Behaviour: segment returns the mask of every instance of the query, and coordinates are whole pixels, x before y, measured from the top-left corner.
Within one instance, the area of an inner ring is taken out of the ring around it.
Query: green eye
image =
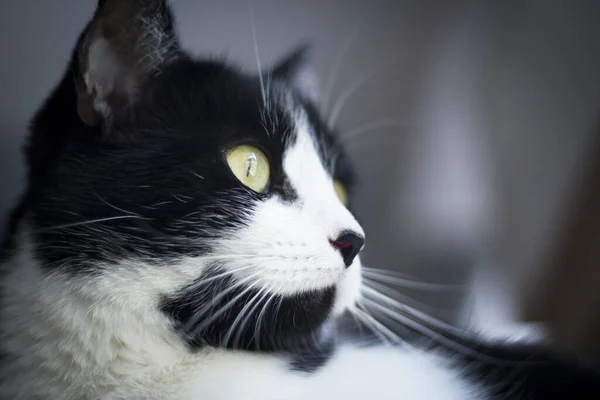
[[[348,196],[347,191],[344,185],[338,180],[334,180],[334,189],[338,198],[343,205],[346,206],[348,205]]]
[[[270,167],[268,159],[262,151],[255,147],[248,145],[240,145],[227,152],[226,159],[229,166],[236,177],[242,184],[256,192],[260,193],[264,191],[269,183],[270,173]]]

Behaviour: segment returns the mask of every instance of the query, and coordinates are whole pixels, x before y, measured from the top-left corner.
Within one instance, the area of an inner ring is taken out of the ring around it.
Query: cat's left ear
[[[274,66],[270,73],[272,77],[284,81],[304,97],[315,104],[319,104],[320,97],[319,82],[316,74],[308,60],[311,50],[311,45],[303,45],[298,47],[287,55]]]

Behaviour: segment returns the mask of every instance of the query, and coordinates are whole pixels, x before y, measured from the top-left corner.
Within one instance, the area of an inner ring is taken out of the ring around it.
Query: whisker
[[[122,212],[126,214],[139,216],[139,215],[133,212],[128,211],[120,208],[110,203],[94,191],[92,191],[97,198],[105,204],[110,207],[118,211]]]
[[[399,291],[393,289],[371,280],[369,278],[363,277],[364,283],[363,289],[369,289],[374,290],[383,296],[385,294],[389,298],[394,300],[408,308],[409,307],[416,310],[417,309],[423,310],[430,314],[435,314],[440,311],[440,309],[436,309],[409,296]]]
[[[255,329],[252,339],[256,339],[256,350],[260,350],[260,332],[261,324],[264,319],[265,313],[271,301],[279,296],[277,291],[273,290],[273,287],[270,287],[268,291],[271,293],[270,297],[266,300],[264,305],[258,317],[256,322]]]
[[[351,310],[350,308],[349,315],[351,316],[359,331],[361,336],[363,335],[363,327],[364,323],[358,319],[358,318],[353,307]]]
[[[362,266],[361,264],[361,270],[365,271],[369,271],[383,273],[387,274],[414,281],[422,281],[415,276],[403,272],[392,270],[368,267],[363,264]]]
[[[196,313],[193,319],[186,324],[189,327],[194,325],[206,313],[215,302],[219,300],[239,287],[244,285],[249,281],[251,281],[256,278],[259,274],[257,273],[235,283],[213,298],[211,300],[210,304],[204,307]],[[230,309],[233,304],[245,295],[249,291],[253,288],[256,282],[254,282],[231,300],[228,302],[217,311],[213,313],[212,312],[210,317],[197,327],[194,330],[195,333],[201,332],[225,312]]]
[[[417,125],[403,122],[399,120],[393,119],[384,119],[380,120],[369,122],[359,126],[346,132],[341,138],[345,143],[347,143],[360,138],[367,133],[377,130],[389,128],[398,128],[404,130],[409,129],[413,129],[417,128]],[[397,130],[389,133],[397,134]]]
[[[248,262],[258,261],[265,260],[270,260],[287,259],[287,257],[282,257],[281,255],[271,254],[260,255],[250,254],[236,254],[232,255],[211,255],[201,256],[201,259],[205,261],[230,261],[245,260]]]
[[[360,322],[358,323],[365,326],[378,337],[381,342],[387,346],[391,346],[391,344],[387,337],[376,328],[371,322],[371,321],[366,318],[362,315],[363,311],[359,309],[354,309],[351,313],[356,320]]]
[[[116,216],[104,218],[95,219],[86,221],[57,225],[50,227],[39,229],[32,232],[33,233],[45,232],[48,231],[73,227],[91,224],[108,221],[114,220],[125,219],[133,219],[148,220],[148,218],[141,217],[137,215],[133,215],[129,214],[129,215]]]
[[[338,52],[327,79],[327,83],[324,89],[323,94],[322,103],[326,111],[329,107],[329,100],[334,88],[342,62],[354,41],[358,36],[361,30],[363,24],[360,23],[356,25],[354,29]]]
[[[177,200],[178,201],[184,204],[188,202],[180,195],[174,194],[176,193],[169,192],[171,196]]]
[[[529,360],[510,360],[504,359],[483,353],[477,349],[470,347],[445,336],[425,326],[417,320],[414,320],[394,311],[372,299],[365,298],[364,296],[362,300],[366,306],[371,307],[386,315],[402,325],[418,332],[424,335],[433,341],[443,345],[455,351],[460,354],[469,356],[498,365],[508,365],[513,366],[519,364],[539,364],[541,361]],[[458,337],[473,337],[473,336],[454,327],[451,327],[451,330],[456,333]]]
[[[262,294],[256,303],[248,312],[246,317],[240,326],[236,335],[234,339],[234,347],[237,347],[237,343],[239,343],[239,338],[243,332],[244,329],[249,320],[263,301],[269,297],[269,288],[264,287],[259,293],[263,292]],[[260,318],[255,319],[255,328],[253,336],[249,341],[251,342],[255,335],[258,328],[260,322]],[[262,311],[260,312],[264,311],[264,306]]]
[[[391,65],[387,65],[375,68],[370,69],[360,76],[359,79],[343,91],[334,104],[330,113],[330,116],[328,120],[328,127],[334,127],[343,108],[351,96],[362,86],[371,79],[389,67]]]
[[[237,326],[242,320],[247,322],[248,318],[252,317],[252,313],[255,308],[253,305],[256,301],[256,305],[261,304],[258,300],[262,298],[267,287],[263,287],[247,302],[244,305],[241,311],[236,317],[231,325],[222,341],[224,341],[225,345],[229,342],[230,336],[234,333]],[[238,329],[234,338],[233,345],[235,347],[239,341],[242,333],[243,328],[240,324],[240,329]]]
[[[463,336],[468,335],[468,333],[450,324],[422,312],[415,308],[400,302],[390,297],[371,287],[365,285],[362,289],[364,294],[378,299],[411,316],[417,319],[430,324],[430,325],[441,329],[448,330],[458,335]]]
[[[368,267],[362,264],[361,269],[363,271],[367,271],[379,274],[385,275],[392,276],[405,280],[416,282],[424,283],[434,285],[444,285],[449,287],[453,286],[457,287],[466,286],[463,284],[449,284],[445,283],[443,284],[432,282],[427,282],[413,275],[398,271],[394,270],[375,268]]]
[[[384,335],[380,337],[384,343],[389,345],[390,343],[389,338],[395,344],[403,344],[404,342],[394,333],[366,311],[365,309],[357,308],[353,311],[356,312],[359,319],[362,318],[369,322],[370,326],[376,328],[373,332],[378,335]]]
[[[279,300],[273,316],[272,321],[277,321],[277,318],[279,314],[284,298],[283,296],[276,296],[280,299]],[[274,335],[272,333],[271,338],[271,344],[275,347],[274,339]]]
[[[194,316],[186,325],[188,329],[196,323],[197,323],[199,319],[217,303],[217,301],[224,297],[233,291],[241,286],[243,286],[246,282],[251,280],[254,276],[254,275],[242,280],[236,282],[221,292],[218,292],[215,296],[211,298],[209,304],[207,304],[195,311]]]
[[[250,16],[251,16],[252,32],[254,49],[259,78],[261,89],[261,93],[264,107],[267,108],[265,88],[262,75],[262,70],[259,53],[256,30],[255,21],[254,11],[253,7],[252,0],[249,0]]]
[[[492,356],[489,356],[475,349],[468,347],[445,336],[425,326],[418,322],[396,312],[373,300],[362,298],[366,305],[378,310],[397,322],[426,336],[430,339],[451,349],[452,349],[460,354],[467,355],[483,360],[487,360],[499,364],[506,364],[515,365],[514,361],[503,360]]]
[[[250,300],[245,302],[242,309],[238,314],[231,325],[230,325],[225,334],[225,335],[220,338],[220,347],[227,347],[230,337],[233,333],[235,329],[237,324],[240,320],[250,308],[252,303],[261,295],[261,290],[253,295]]]
[[[199,286],[207,284],[215,280],[231,275],[240,271],[248,269],[254,267],[252,265],[238,268],[221,273],[217,274],[218,275],[210,276],[209,278],[198,281],[197,285]]]
[[[388,275],[384,272],[366,270],[362,270],[363,277],[373,280],[397,285],[405,288],[412,289],[436,291],[459,291],[464,289],[464,285],[458,285],[442,284],[423,282],[401,278]]]
[[[231,300],[223,306],[216,312],[210,315],[210,317],[197,327],[193,330],[194,334],[197,334],[202,332],[214,322],[222,315],[231,309],[232,306],[241,299],[251,290],[254,288],[254,285],[251,285],[238,294]]]
[[[388,328],[370,313],[368,311],[362,304],[358,304],[356,310],[365,318],[377,329],[387,337],[392,339],[395,344],[400,344],[404,343],[402,339],[396,334]]]
[[[249,254],[232,254],[218,255],[212,254],[210,255],[200,256],[205,260],[228,260],[251,259],[267,259],[281,257],[280,255],[270,254],[263,255]]]
[[[196,172],[190,171],[192,174],[193,175],[202,180],[206,179],[205,178],[197,173]]]
[[[267,105],[271,105],[271,96],[272,78],[273,68],[268,68],[266,72],[265,95]],[[271,122],[272,127],[274,132],[279,126],[279,118],[277,113],[269,115]],[[268,65],[273,65],[273,55],[269,61]],[[273,120],[271,117],[276,118],[273,125]],[[263,119],[264,121],[264,114]]]

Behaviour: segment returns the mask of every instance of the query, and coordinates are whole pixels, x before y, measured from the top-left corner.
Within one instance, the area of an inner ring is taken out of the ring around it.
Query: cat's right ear
[[[316,74],[308,60],[312,47],[310,44],[302,44],[288,54],[273,67],[270,73],[273,77],[283,80],[308,100],[315,104],[319,104],[320,100],[319,83]]]
[[[117,112],[132,106],[143,94],[144,88],[149,80],[169,64],[181,56],[181,52],[175,29],[173,17],[166,0],[98,0],[97,10],[78,44],[76,60],[77,112],[85,124],[94,125],[111,120]]]

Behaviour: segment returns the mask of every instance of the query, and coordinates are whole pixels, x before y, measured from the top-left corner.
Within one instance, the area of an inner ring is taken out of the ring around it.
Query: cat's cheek
[[[340,315],[346,311],[351,310],[355,307],[361,296],[362,278],[361,270],[362,266],[359,255],[354,261],[350,267],[346,270],[346,274],[336,288],[336,295],[332,311],[334,316]]]

